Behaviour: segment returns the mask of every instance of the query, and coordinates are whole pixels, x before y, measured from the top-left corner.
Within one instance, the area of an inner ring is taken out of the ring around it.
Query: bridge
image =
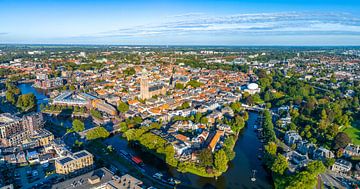
[[[264,111],[265,110],[269,110],[271,114],[271,115],[276,116],[280,116],[276,113],[275,113],[272,111],[268,109],[259,107],[260,106],[250,106],[245,104],[241,104],[243,108],[247,109],[245,110],[254,111],[260,113]]]

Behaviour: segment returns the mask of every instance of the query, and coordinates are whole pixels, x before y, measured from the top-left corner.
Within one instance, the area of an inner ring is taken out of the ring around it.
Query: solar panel
[[[84,157],[88,155],[86,152],[82,151],[83,152],[79,152],[73,155],[75,156],[73,157],[80,158]]]
[[[62,164],[65,164],[73,160],[73,159],[69,157],[65,157],[67,158],[61,159],[58,161]]]

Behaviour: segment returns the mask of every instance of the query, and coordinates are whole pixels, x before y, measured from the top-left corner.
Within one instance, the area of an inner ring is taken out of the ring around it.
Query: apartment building
[[[63,157],[60,158],[55,161],[55,165],[56,173],[67,176],[71,176],[76,175],[83,173],[85,173],[91,170],[92,170],[94,162],[92,154],[85,150],[80,151],[67,156]]]

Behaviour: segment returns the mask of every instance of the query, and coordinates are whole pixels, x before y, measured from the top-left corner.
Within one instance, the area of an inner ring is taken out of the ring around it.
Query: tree
[[[227,165],[228,161],[225,151],[221,149],[222,150],[220,150],[215,153],[214,162],[215,168],[220,172],[225,172],[227,169]]]
[[[265,148],[266,152],[270,154],[275,156],[277,151],[277,146],[275,142],[269,142],[266,146],[265,144]]]
[[[90,114],[94,117],[98,119],[102,119],[102,115],[101,114],[98,110],[92,109],[91,111],[90,109]]]
[[[123,72],[125,75],[126,76],[131,76],[135,74],[136,72],[134,68],[132,67],[128,67],[130,68],[126,68]]]
[[[200,151],[199,158],[200,164],[202,167],[206,167],[214,165],[213,164],[213,157],[211,152],[210,149],[204,149]]]
[[[335,163],[335,159],[333,158],[327,158],[324,163],[324,164],[326,167],[330,167]]]
[[[181,83],[176,83],[175,86],[176,89],[184,89],[184,85]]]
[[[251,106],[254,105],[254,100],[252,96],[248,96],[246,99],[246,104]]]
[[[190,103],[187,101],[185,102],[180,106],[176,108],[180,110],[186,109],[190,107]]]
[[[288,166],[288,162],[287,160],[283,155],[279,154],[278,155],[275,159],[274,163],[272,165],[271,169],[273,172],[278,174],[283,175],[284,171],[286,170]]]
[[[202,117],[200,121],[201,124],[207,124],[208,122],[208,118],[204,117]]]
[[[346,147],[350,142],[351,144],[351,140],[347,134],[343,132],[339,132],[335,137],[333,143],[333,147],[335,150]]]
[[[12,104],[15,104],[16,100],[15,95],[13,92],[8,90],[8,92],[7,90],[5,96],[7,101]]]
[[[85,126],[83,122],[77,119],[74,119],[72,123],[72,127],[75,132],[81,132],[85,130]]]
[[[98,126],[100,127],[96,127],[93,129],[89,130],[86,134],[86,139],[88,140],[92,140],[100,138],[107,138],[110,134],[105,128]]]
[[[125,113],[125,112],[129,111],[129,105],[127,103],[120,101],[117,108],[121,113]]]
[[[202,115],[200,112],[197,112],[195,115],[195,121],[196,123],[200,123],[200,122]]]
[[[17,102],[16,106],[20,108],[24,111],[28,111],[26,110],[32,109],[36,107],[36,98],[34,94],[32,93],[27,93],[29,94],[24,94],[19,96]]]
[[[241,111],[242,109],[241,103],[239,102],[234,102],[230,104],[231,109],[235,112],[237,113]]]
[[[194,87],[192,88],[197,88],[203,85],[204,85],[204,84],[196,80],[190,80],[189,83],[188,81],[186,85],[189,86]]]

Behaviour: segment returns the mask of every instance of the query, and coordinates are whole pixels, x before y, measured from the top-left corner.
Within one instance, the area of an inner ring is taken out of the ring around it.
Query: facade
[[[55,161],[55,165],[56,173],[67,176],[77,175],[83,173],[87,172],[91,170],[92,170],[94,162],[93,159],[93,155],[87,151],[83,150],[67,156],[59,158]]]
[[[117,111],[116,108],[111,105],[107,103],[103,100],[99,99],[94,99],[96,100],[92,100],[92,106],[97,109],[101,111],[105,112],[110,115],[117,115]]]
[[[319,159],[323,160],[329,158],[334,158],[334,154],[329,150],[322,147],[319,148],[314,151],[313,158],[315,159]]]
[[[141,78],[140,85],[140,98],[143,99],[149,99],[154,96],[157,95],[164,95],[166,94],[166,90],[165,86],[161,84],[151,85],[150,85],[148,76],[146,75],[146,71],[143,71],[143,74]]]
[[[344,156],[351,157],[355,157],[360,156],[360,147],[359,145],[349,144],[344,148]]]
[[[36,79],[38,80],[35,80],[34,86],[35,88],[48,89],[52,89],[57,88],[63,86],[63,82],[64,83],[62,78],[58,77],[55,78],[42,80]]]
[[[345,160],[341,159],[337,159],[332,167],[332,171],[338,172],[345,173],[350,171],[352,167],[352,164],[349,162]]]
[[[11,115],[7,113],[3,113],[5,114],[0,114],[0,141],[3,146],[6,147],[14,146],[22,143],[22,142],[36,133],[36,131],[43,127],[43,117],[41,113],[37,113],[25,116],[23,118],[19,118],[15,116]]]

